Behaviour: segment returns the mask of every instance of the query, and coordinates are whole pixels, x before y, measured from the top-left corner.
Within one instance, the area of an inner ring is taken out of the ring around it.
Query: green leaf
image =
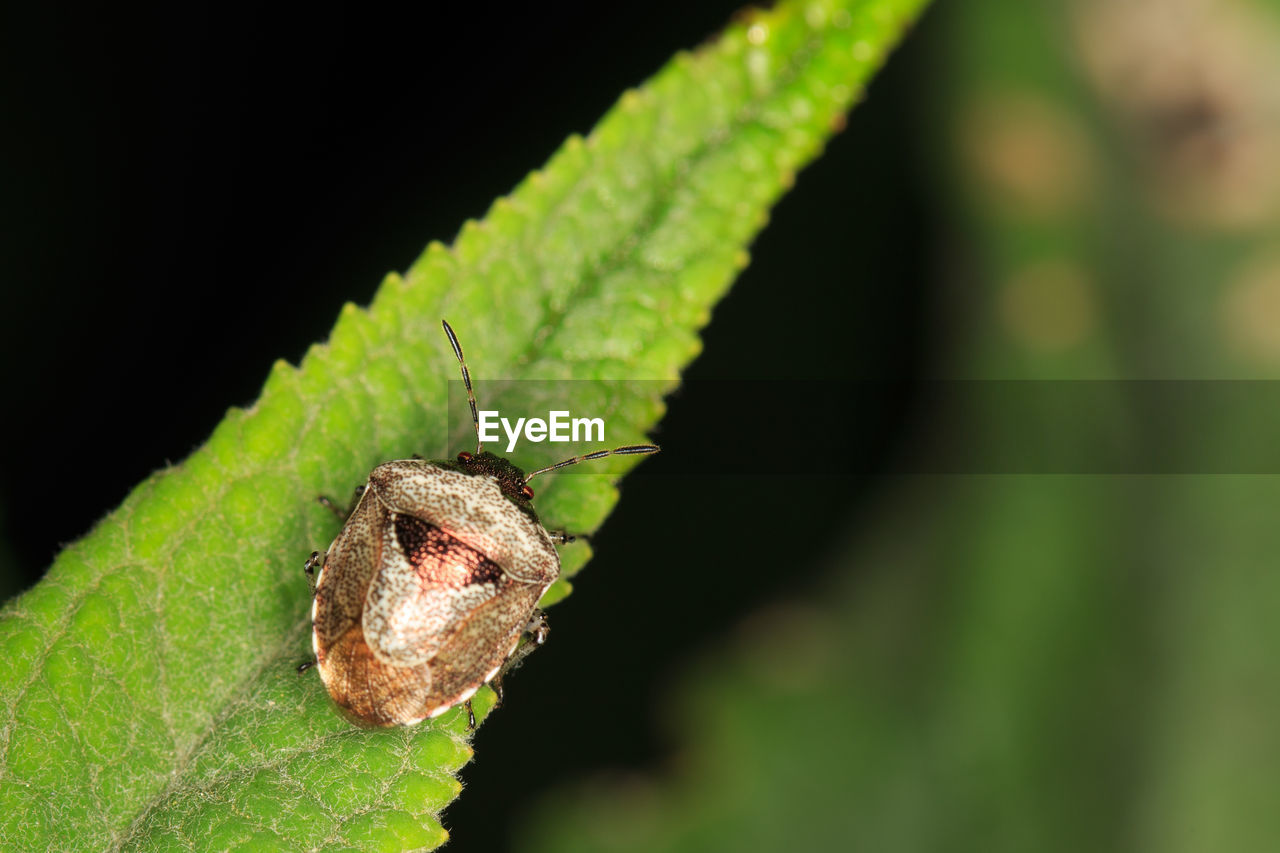
[[[333,711],[316,676],[297,677],[292,666],[309,653],[304,556],[332,539],[339,522],[312,500],[317,493],[346,496],[377,462],[424,450],[424,438],[449,435],[447,382],[456,369],[438,323],[447,316],[458,331],[477,378],[656,380],[598,385],[611,419],[610,442],[637,440],[657,422],[680,369],[699,351],[697,332],[746,259],[745,247],[766,221],[768,208],[819,149],[923,0],[782,3],[775,11],[746,17],[696,53],[679,55],[644,87],[626,93],[586,139],[574,138],[480,221],[466,223],[452,248],[433,243],[405,275],[389,275],[368,310],[346,305],[327,343],[313,347],[298,368],[277,362],[256,405],[230,411],[207,443],[184,462],[146,480],[86,537],[63,551],[39,586],[6,605],[0,630],[0,849],[431,849],[446,840],[438,813],[460,790],[454,773],[471,755],[461,711],[406,730],[360,731]],[[613,477],[560,475],[541,482],[537,504],[548,528],[596,529],[618,499]],[[566,576],[580,569],[590,551],[580,544],[564,550]],[[505,405],[530,401],[536,384],[510,384]],[[493,696],[484,692],[476,710],[486,712]],[[569,591],[558,583],[549,600]]]

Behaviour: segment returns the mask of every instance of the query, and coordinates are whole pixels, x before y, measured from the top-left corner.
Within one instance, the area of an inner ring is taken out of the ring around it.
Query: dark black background
[[[37,580],[61,544],[77,538],[146,475],[198,447],[229,406],[252,403],[275,357],[297,361],[309,344],[324,338],[344,300],[367,303],[385,271],[406,268],[431,238],[450,242],[458,227],[544,162],[570,132],[585,133],[625,88],[642,82],[678,49],[693,47],[722,27],[739,7],[732,2],[424,8],[413,15],[315,5],[293,12],[232,9],[221,4],[83,9],[31,5],[11,9],[3,38],[9,106],[5,108],[3,298],[0,325],[5,434],[0,446],[0,540],[9,548],[0,593],[10,594]],[[650,716],[656,697],[681,662],[756,605],[803,586],[826,547],[827,534],[874,492],[874,478],[822,477],[821,454],[852,454],[869,470],[897,445],[906,411],[860,413],[850,402],[843,435],[776,435],[777,452],[815,455],[813,478],[701,476],[654,457],[627,480],[620,509],[596,538],[597,557],[568,601],[553,610],[551,644],[509,681],[509,702],[477,734],[478,761],[462,773],[468,791],[445,815],[457,850],[495,850],[530,794],[593,769],[643,765],[664,753]],[[923,191],[928,166],[916,141],[931,71],[927,19],[894,58],[823,158],[803,173],[752,250],[753,261],[705,332],[705,352],[688,372],[698,378],[846,377],[911,379],[927,360],[935,215]],[[768,429],[768,424],[728,424],[691,394],[677,395],[657,437],[665,445],[720,429]]]

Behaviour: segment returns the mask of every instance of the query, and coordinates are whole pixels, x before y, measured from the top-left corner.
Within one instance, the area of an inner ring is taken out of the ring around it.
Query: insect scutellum
[[[520,475],[518,494],[526,499],[532,499],[534,495],[533,489],[528,484],[533,477],[586,461],[604,458],[613,455],[650,454],[659,452],[660,447],[650,444],[624,446],[607,450],[601,450],[569,458],[526,474],[502,458],[490,453],[483,453],[478,410],[469,372],[461,346],[453,330],[447,321],[442,320],[442,324],[459,364],[467,395],[477,441],[475,454],[465,451],[458,454],[458,461],[464,465],[479,464],[497,469],[502,469],[498,461]],[[510,478],[510,473],[504,470],[493,472],[507,491],[506,481]]]

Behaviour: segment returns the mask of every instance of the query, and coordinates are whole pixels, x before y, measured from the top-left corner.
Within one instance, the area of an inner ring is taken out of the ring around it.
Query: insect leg
[[[304,571],[307,576],[312,596],[314,597],[316,592],[316,568],[323,565],[326,555],[314,550],[304,564]]]
[[[327,496],[323,495],[317,496],[317,501],[331,511],[342,521],[346,521],[355,507],[367,486],[361,485],[355,488],[352,500],[348,508],[343,508],[337,505],[335,501]]]
[[[540,609],[535,609],[526,626],[523,633],[529,635],[532,645],[536,647],[543,645],[549,635],[549,624],[545,612]]]
[[[580,534],[571,534],[563,530],[549,531],[549,536],[554,544],[561,545],[572,543],[579,540],[590,543],[592,539],[592,534],[578,533]]]
[[[495,707],[500,706],[504,697],[503,678],[507,673],[521,665],[526,657],[538,648],[544,645],[549,634],[549,624],[542,609],[535,609],[524,629],[521,640],[515,649],[489,684],[494,691],[496,698]]]
[[[312,658],[300,664],[296,667],[296,672],[299,674],[303,674],[317,664],[316,660]]]
[[[472,702],[469,698],[465,703],[468,719],[467,731],[474,732],[477,726],[472,704]]]
[[[345,520],[348,514],[347,511],[340,507],[330,498],[324,495],[318,495],[316,501],[329,510],[341,520]]]

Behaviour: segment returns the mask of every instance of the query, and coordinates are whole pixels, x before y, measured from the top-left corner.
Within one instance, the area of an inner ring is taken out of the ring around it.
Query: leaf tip
[[[277,358],[273,363],[270,370],[271,378],[279,377],[282,380],[288,378],[293,374],[294,370],[293,366],[285,358]]]
[[[671,66],[685,70],[692,67],[695,61],[696,56],[694,52],[686,49],[681,49],[674,54],[671,60]]]
[[[626,111],[633,112],[639,109],[643,104],[644,98],[642,93],[638,88],[632,88],[626,89],[619,100],[619,106]]]

